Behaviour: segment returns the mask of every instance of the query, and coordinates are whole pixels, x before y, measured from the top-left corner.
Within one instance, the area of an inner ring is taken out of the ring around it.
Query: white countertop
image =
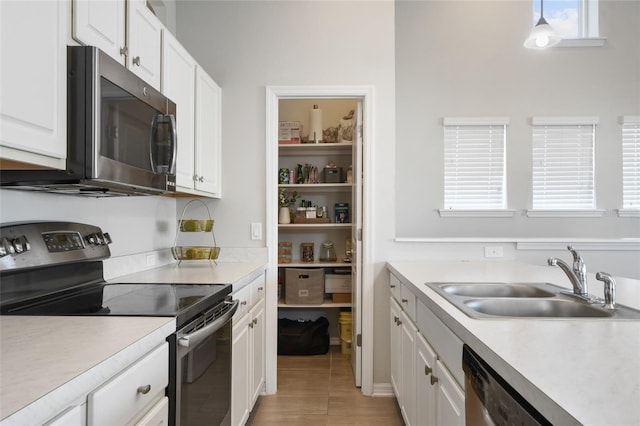
[[[266,265],[259,262],[220,262],[216,265],[207,261],[183,261],[179,266],[177,262],[162,267],[112,278],[108,282],[115,283],[140,283],[144,284],[151,283],[202,284],[233,284],[233,291],[238,290],[265,271]]]
[[[52,317],[34,316],[0,316],[0,417],[3,425],[41,424],[74,403],[78,404],[77,398],[88,393],[146,353],[164,342],[167,336],[175,331],[175,319],[164,317],[96,317],[76,316],[72,317],[56,316]]]
[[[389,262],[388,268],[413,289],[417,296],[462,340],[474,350],[553,424],[616,425],[640,425],[640,320],[579,319],[471,319],[423,283],[436,281],[487,282],[548,282],[570,288],[569,280],[559,268],[537,266],[508,261],[482,262],[426,262]],[[640,309],[640,281],[617,279],[616,295],[619,303]],[[589,273],[589,292],[602,296],[602,284]]]

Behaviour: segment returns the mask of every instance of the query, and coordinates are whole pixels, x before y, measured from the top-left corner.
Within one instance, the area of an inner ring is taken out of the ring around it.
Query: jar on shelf
[[[304,262],[313,262],[314,260],[314,243],[312,242],[305,242],[301,243],[301,261]]]
[[[335,253],[334,243],[331,241],[325,241],[322,245],[320,252],[320,261],[329,262],[333,262],[337,260],[336,251]]]

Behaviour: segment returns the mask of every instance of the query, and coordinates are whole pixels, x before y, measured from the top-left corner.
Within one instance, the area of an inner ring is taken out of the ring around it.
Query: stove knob
[[[95,244],[98,245],[103,245],[105,244],[103,239],[101,233],[96,233],[95,235],[94,233],[95,240]]]
[[[12,241],[12,243],[16,253],[20,253],[25,252],[31,250],[30,245],[25,236],[20,236]]]
[[[86,240],[88,244],[93,245],[97,244],[96,243],[95,234],[90,234],[86,236]]]
[[[110,233],[105,232],[103,235],[104,239],[106,244],[111,244],[112,242],[112,240],[109,234]]]
[[[15,251],[14,247],[10,241],[6,238],[4,238],[4,237],[0,239],[0,257],[3,257],[7,255],[15,253]]]

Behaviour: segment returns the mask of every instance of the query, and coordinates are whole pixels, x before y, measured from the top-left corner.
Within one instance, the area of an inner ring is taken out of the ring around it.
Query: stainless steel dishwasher
[[[518,425],[526,426],[533,425],[551,425],[551,423],[516,391],[465,343],[463,347],[463,368],[465,376],[465,415],[467,426],[495,426]]]

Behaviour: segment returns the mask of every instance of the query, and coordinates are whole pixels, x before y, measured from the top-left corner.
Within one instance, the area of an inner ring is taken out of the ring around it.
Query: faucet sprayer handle
[[[604,282],[605,309],[606,308],[614,309],[615,305],[615,279],[609,274],[605,272],[596,272],[596,279]]]

